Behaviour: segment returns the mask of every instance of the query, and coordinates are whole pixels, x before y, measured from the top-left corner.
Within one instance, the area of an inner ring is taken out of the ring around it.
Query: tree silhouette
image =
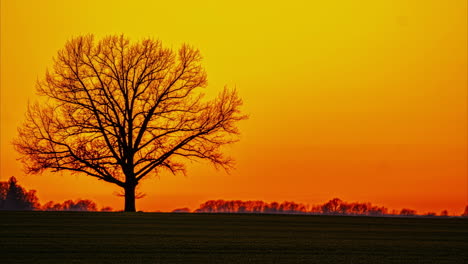
[[[40,208],[39,201],[36,195],[36,190],[30,190],[28,191],[19,185],[15,177],[11,177],[7,182],[0,182],[0,210],[34,210]]]
[[[322,205],[322,209],[323,213],[328,214],[338,214],[340,211],[340,205],[342,204],[342,200],[338,198],[335,198]]]
[[[173,173],[185,172],[184,159],[207,160],[216,166],[228,169],[232,166],[232,159],[221,153],[221,146],[237,141],[239,132],[235,124],[246,117],[240,113],[241,100],[235,90],[230,91],[226,89],[211,101],[203,100],[203,95],[199,90],[207,85],[206,73],[201,65],[200,51],[184,44],[177,52],[163,47],[160,41],[146,39],[133,44],[124,36],[110,36],[96,42],[92,35],[76,37],[65,44],[65,48],[59,51],[51,71],[47,71],[44,79],[37,82],[37,92],[48,99],[44,102],[29,105],[24,125],[18,129],[19,135],[14,142],[28,173],[39,173],[45,170],[66,171],[83,174],[118,185],[125,192],[125,211],[135,211],[135,189],[141,180],[151,174],[157,174],[166,169]]]

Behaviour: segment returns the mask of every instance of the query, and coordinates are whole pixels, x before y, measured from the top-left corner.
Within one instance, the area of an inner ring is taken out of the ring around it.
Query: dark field
[[[468,219],[390,218],[315,216],[287,215],[198,214],[136,213],[132,214],[118,213],[38,212],[0,212],[0,263],[181,263],[468,263]]]

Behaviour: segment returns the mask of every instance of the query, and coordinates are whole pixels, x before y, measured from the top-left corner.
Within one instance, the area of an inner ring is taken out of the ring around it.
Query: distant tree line
[[[75,201],[69,200],[65,201],[62,203],[55,203],[52,201],[50,201],[41,207],[39,210],[48,211],[98,211],[96,203],[90,200],[83,200],[79,199]],[[112,207],[104,207],[99,211],[112,211]]]
[[[236,200],[232,201],[216,200],[211,200],[201,204],[199,208],[194,211],[199,213],[204,212],[229,213],[270,213],[274,214],[278,213],[289,214],[302,214],[306,213],[315,214],[338,215],[383,215],[387,213],[387,208],[374,206],[369,203],[347,203],[338,198],[335,198],[322,205],[314,206],[309,206],[304,204],[286,201],[281,203],[274,202],[268,203],[261,201],[244,201]]]
[[[405,216],[414,216],[418,215],[416,210],[404,208],[400,211],[394,211],[390,213],[386,207],[380,206],[375,206],[370,203],[363,203],[355,202],[351,203],[343,201],[337,197],[321,205],[311,206],[305,204],[292,202],[284,202],[280,203],[276,202],[267,203],[263,201],[219,200],[209,200],[202,204],[193,212],[198,213],[255,213],[278,214],[310,214],[333,215],[376,216],[396,215]],[[173,210],[173,212],[190,212],[187,208]],[[468,205],[462,215],[468,218]],[[447,210],[443,210],[440,216],[448,216]],[[436,216],[436,213],[429,213],[423,216]]]
[[[35,190],[31,190],[27,191],[26,189],[19,185],[15,177],[11,177],[8,181],[0,182],[0,210],[32,211],[33,210],[56,211],[98,211],[96,203],[90,200],[85,200],[79,199],[75,201],[69,200],[65,201],[62,203],[58,203],[50,201],[41,206]],[[108,207],[103,207],[100,211],[112,211],[112,208]]]
[[[334,198],[321,205],[310,206],[305,204],[285,201],[281,203],[275,202],[267,203],[263,201],[219,200],[209,200],[202,204],[193,212],[198,213],[255,213],[278,214],[311,214],[334,215],[343,215],[382,216],[389,215],[412,216],[418,215],[416,210],[405,208],[399,211],[394,211],[390,213],[387,208],[383,207],[375,206],[370,203],[361,203],[357,202],[351,203],[345,202],[338,198]],[[29,211],[33,210],[54,211],[113,211],[112,207],[104,207],[99,210],[95,202],[86,199],[68,200],[61,203],[50,201],[41,206],[35,190],[27,190],[19,185],[15,177],[11,177],[8,181],[0,182],[0,210],[20,210]],[[179,213],[189,213],[192,211],[188,208],[180,208],[172,211]],[[429,217],[438,216],[433,211],[419,216],[425,216]],[[464,212],[460,215],[468,218],[468,206],[466,206]],[[438,215],[444,217],[448,217],[448,211],[444,210]]]

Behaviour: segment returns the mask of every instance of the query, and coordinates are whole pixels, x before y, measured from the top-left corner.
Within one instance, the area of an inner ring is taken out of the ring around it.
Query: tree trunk
[[[124,187],[125,193],[125,207],[124,211],[127,212],[136,212],[135,201],[135,187],[137,186],[132,185],[128,185]]]

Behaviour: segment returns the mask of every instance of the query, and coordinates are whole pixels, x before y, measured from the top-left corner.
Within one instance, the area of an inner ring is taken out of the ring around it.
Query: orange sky
[[[322,203],[334,197],[349,201],[368,201],[394,209],[412,208],[421,213],[448,209],[449,213],[460,214],[468,203],[467,44],[467,0],[438,1],[349,1],[231,1],[227,4],[217,1],[47,1],[1,0],[1,112],[0,181],[14,175],[25,188],[38,190],[40,201],[87,198],[119,210],[123,205],[123,199],[112,194],[119,190],[111,184],[86,177],[48,173],[26,176],[11,144],[23,119],[27,102],[36,100],[34,84],[52,64],[52,58],[68,39],[81,34],[94,33],[97,37],[123,33],[136,41],[148,36],[161,39],[166,46],[177,48],[185,41],[201,50],[209,80],[208,93],[216,94],[226,85],[237,88],[244,101],[243,111],[250,115],[250,119],[241,123],[242,138],[240,142],[226,149],[237,161],[237,169],[230,174],[215,170],[207,164],[190,164],[187,176],[161,175],[142,182],[140,190],[148,195],[137,202],[137,209],[150,211],[189,207],[194,209],[207,199],[259,199],[267,201],[291,200],[313,204]]]

